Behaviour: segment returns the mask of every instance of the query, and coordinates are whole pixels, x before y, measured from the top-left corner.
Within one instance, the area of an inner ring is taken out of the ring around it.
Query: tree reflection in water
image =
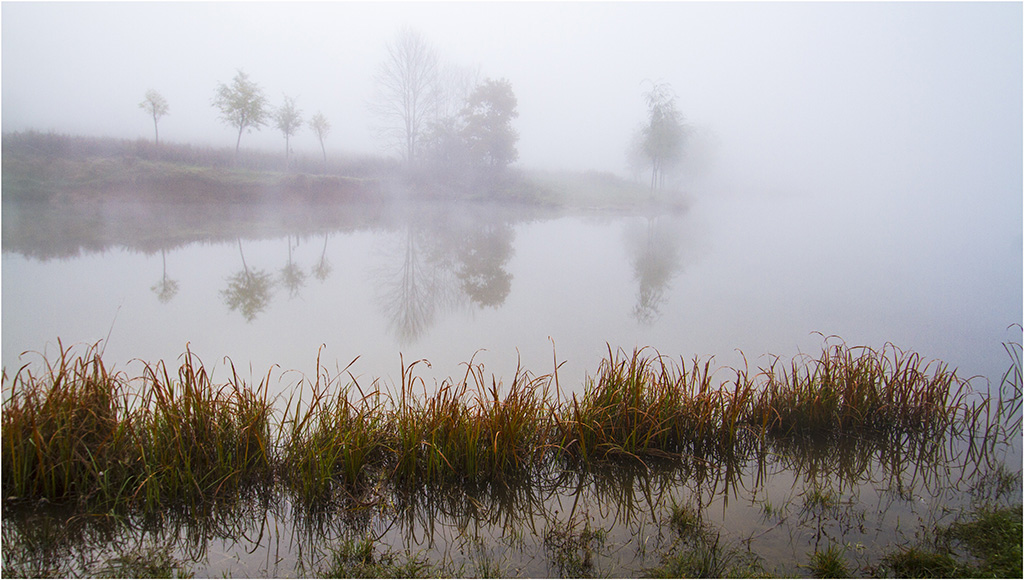
[[[288,248],[288,261],[281,271],[281,282],[289,289],[289,297],[293,298],[297,297],[300,289],[305,283],[306,275],[302,268],[294,263],[292,253],[293,247],[291,235],[286,237]],[[296,235],[294,247],[298,247],[298,238]]]
[[[162,303],[167,303],[178,293],[178,281],[167,278],[166,265],[166,250],[161,248],[161,254],[163,267],[161,280],[152,286],[151,290],[157,294],[158,300]]]
[[[632,265],[634,278],[638,283],[637,302],[632,312],[633,317],[641,323],[650,324],[656,321],[660,316],[666,293],[672,280],[681,270],[681,255],[680,244],[675,226],[676,222],[663,216],[646,217],[646,228],[635,227],[628,229],[626,246]]]
[[[316,265],[312,267],[312,272],[315,278],[320,282],[324,282],[330,274],[332,270],[332,265],[326,256],[329,234],[325,234],[323,249],[319,260]]]
[[[272,277],[268,272],[261,270],[250,270],[246,264],[240,237],[238,243],[243,269],[228,278],[228,287],[222,291],[222,295],[229,309],[233,311],[237,310],[246,318],[247,322],[252,322],[258,314],[265,310],[271,298],[274,284]]]
[[[380,264],[372,273],[377,282],[377,300],[380,308],[389,321],[389,326],[401,344],[411,344],[434,324],[439,314],[472,305],[479,307],[497,307],[504,303],[511,289],[512,276],[505,268],[513,252],[514,231],[510,224],[485,220],[478,221],[447,208],[439,208],[425,216],[420,214],[407,216],[400,228],[402,233],[392,239],[392,246],[382,248]]]

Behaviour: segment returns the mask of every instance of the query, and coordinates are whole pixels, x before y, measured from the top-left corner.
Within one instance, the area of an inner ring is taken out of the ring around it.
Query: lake
[[[320,365],[333,375],[346,369],[358,383],[395,387],[403,365],[424,358],[432,365],[416,367],[428,386],[463,374],[470,359],[507,384],[518,367],[542,376],[555,370],[561,391],[579,393],[608,352],[645,347],[672,358],[713,357],[717,365],[755,369],[805,352],[816,357],[828,336],[880,349],[887,343],[946,362],[980,392],[998,384],[1011,362],[1002,345],[1020,338],[1022,281],[1020,199],[998,208],[957,197],[724,192],[694,196],[681,205],[619,212],[604,209],[558,210],[502,204],[425,202],[312,207],[98,203],[69,210],[58,205],[4,205],[3,364],[9,376],[23,364],[39,364],[38,351],[53,359],[58,345],[102,343],[103,360],[136,377],[142,361],[175,363],[187,347],[223,380],[233,367],[253,385],[270,373],[272,391],[286,396]],[[5,520],[5,546],[24,547],[26,538],[45,537],[67,574],[139,546],[166,546],[198,576],[307,576],[322,570],[343,542],[373,538],[376,549],[447,563],[462,574],[513,576],[636,575],[684,541],[671,532],[677,507],[693,511],[737,563],[755,553],[775,573],[801,574],[810,552],[839,544],[857,567],[877,564],[884,547],[907,543],[983,495],[1019,502],[1020,488],[993,492],[999,469],[1019,470],[1019,452],[999,453],[1006,467],[976,466],[942,449],[922,454],[868,441],[864,446],[816,449],[778,448],[719,467],[684,461],[682,466],[552,471],[540,486],[412,492],[346,511],[308,514],[285,498],[242,498],[193,513],[73,520],[43,508]]]
[[[3,365],[9,372],[34,359],[23,351],[55,352],[57,337],[66,345],[104,341],[104,360],[129,369],[132,359],[174,362],[188,347],[208,365],[223,369],[228,356],[243,377],[261,378],[273,367],[314,375],[319,348],[321,364],[335,371],[357,358],[350,371],[365,380],[398,378],[401,361],[428,360],[437,379],[462,374],[462,364],[472,359],[500,378],[512,376],[517,364],[538,375],[552,372],[557,358],[562,388],[576,388],[611,349],[649,347],[671,357],[713,356],[721,365],[765,364],[773,354],[787,359],[800,352],[817,353],[826,335],[878,348],[887,342],[948,363],[966,377],[978,375],[997,381],[1008,365],[1001,343],[1021,334],[1007,327],[1022,320],[1020,201],[1003,209],[962,202],[797,195],[726,195],[698,197],[676,212],[542,211],[496,205],[421,204],[373,209],[223,209],[196,216],[178,207],[107,207],[58,219],[36,216],[26,209],[4,207],[3,296]]]

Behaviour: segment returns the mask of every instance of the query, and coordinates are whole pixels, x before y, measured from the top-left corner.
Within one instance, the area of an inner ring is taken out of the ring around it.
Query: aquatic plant
[[[136,422],[137,444],[143,480],[134,493],[151,506],[184,499],[210,497],[229,490],[236,490],[246,483],[263,482],[271,475],[273,444],[271,439],[272,405],[268,398],[269,375],[254,389],[246,385],[236,374],[232,364],[232,379],[222,386],[216,386],[200,360],[187,348],[178,369],[177,378],[173,379],[163,362],[145,366],[140,419]]]
[[[769,455],[814,480],[854,481],[872,462],[881,461],[898,474],[905,461],[941,457],[947,436],[967,437],[976,461],[994,445],[981,439],[1001,429],[994,399],[976,393],[944,365],[887,345],[880,351],[829,341],[818,359],[798,357],[787,367],[776,360],[752,377],[744,367],[718,380],[709,360],[675,361],[647,349],[611,351],[582,393],[563,400],[555,383],[554,402],[548,389],[557,375],[534,376],[519,367],[507,386],[470,360],[461,380],[447,379],[430,389],[416,371],[427,361],[403,362],[401,380],[394,394],[375,380],[367,391],[354,379],[342,387],[344,371],[333,377],[319,366],[306,400],[304,380],[278,416],[268,394],[270,371],[257,386],[249,386],[234,373],[225,384],[215,385],[202,362],[187,347],[175,373],[165,363],[146,364],[139,380],[106,370],[95,345],[77,357],[61,345],[59,360],[36,377],[26,365],[13,377],[3,404],[3,487],[7,496],[143,501],[147,506],[212,497],[256,483],[268,484],[274,474],[304,503],[329,498],[340,488],[353,498],[380,483],[418,486],[442,483],[485,485],[526,481],[558,465],[591,468],[600,463],[632,463],[649,469],[660,464],[685,468],[698,479],[715,464],[723,468],[727,482],[741,463],[755,459],[760,474]]]
[[[777,436],[857,433],[861,435],[882,435],[890,433],[933,433],[946,427],[968,395],[967,382],[960,379],[943,363],[937,361],[925,362],[919,354],[903,351],[888,343],[879,351],[865,346],[853,347],[839,342],[827,345],[818,359],[803,362],[795,358],[788,369],[778,364],[777,357],[762,374],[767,382],[761,390],[747,420],[761,427],[766,433]]]
[[[851,576],[846,561],[843,548],[842,546],[833,544],[822,550],[817,550],[811,554],[809,567],[812,573],[815,578],[846,578]]]
[[[123,478],[125,474],[110,474],[110,468],[130,460],[134,434],[128,418],[130,413],[127,402],[127,375],[107,370],[95,345],[76,357],[58,341],[59,354],[56,363],[45,362],[45,373],[35,376],[27,365],[19,369],[10,383],[9,393],[4,397],[2,421],[3,456],[2,463],[3,493],[5,497],[61,497],[73,495],[87,497],[101,490],[105,482]]]
[[[560,578],[572,578],[591,577],[595,570],[595,558],[604,548],[607,532],[601,528],[595,529],[590,526],[590,517],[584,514],[582,526],[574,516],[565,522],[556,522],[545,531],[543,544],[553,568],[557,571]]]
[[[1022,505],[1017,505],[1003,507],[983,506],[974,512],[965,514],[949,526],[941,527],[930,534],[918,545],[901,547],[885,555],[876,571],[876,575],[908,577],[960,578],[965,577],[1020,578],[1022,574],[1022,544]]]
[[[521,475],[542,459],[547,449],[547,421],[544,397],[540,395],[547,382],[547,377],[535,378],[520,369],[516,371],[507,394],[502,398],[500,393],[502,384],[495,379],[487,387],[481,367],[468,362],[465,377],[459,383],[447,379],[429,395],[423,380],[415,375],[415,367],[426,361],[416,361],[403,368],[397,407],[390,416],[393,449],[395,460],[394,475],[401,480],[420,483],[432,483],[445,480],[474,481],[501,481]],[[424,390],[422,398],[416,396],[417,385]],[[469,396],[471,379],[474,387],[472,400]]]
[[[318,357],[318,373],[308,401],[303,401],[301,385],[294,401],[289,397],[282,421],[286,438],[282,444],[278,461],[283,481],[306,503],[329,499],[337,483],[346,486],[353,494],[356,487],[372,482],[372,471],[381,468],[387,455],[389,436],[384,407],[385,400],[377,388],[365,394],[354,378],[348,387],[338,389],[336,380],[332,380],[320,366]]]

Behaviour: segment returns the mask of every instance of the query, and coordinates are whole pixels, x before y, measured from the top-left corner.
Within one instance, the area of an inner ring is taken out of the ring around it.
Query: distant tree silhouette
[[[643,155],[651,165],[651,191],[663,187],[665,171],[681,159],[685,136],[682,116],[675,104],[676,97],[670,85],[663,83],[652,84],[652,88],[643,95],[648,107],[649,115],[647,124],[641,131],[640,149]]]
[[[236,159],[240,148],[240,142],[242,135],[246,130],[259,129],[265,124],[268,116],[266,99],[261,88],[255,83],[249,79],[247,74],[239,70],[233,80],[231,85],[219,84],[212,104],[221,111],[221,119],[227,124],[238,129],[238,136],[236,142]]]
[[[165,98],[156,90],[150,89],[145,93],[145,97],[143,101],[139,103],[139,107],[146,111],[153,118],[155,135],[155,144],[159,146],[158,120],[169,112],[169,106]]]
[[[296,107],[294,99],[285,95],[283,105],[274,112],[274,119],[276,126],[284,135],[286,142],[286,172],[289,168],[290,146],[290,137],[296,133],[299,128],[303,125],[303,121],[301,117],[301,111]]]
[[[327,159],[324,141],[327,135],[330,133],[331,125],[327,118],[322,113],[318,112],[309,120],[309,125],[310,127],[316,135],[320,143],[323,155],[324,170],[326,173],[327,163]]]
[[[386,123],[384,134],[401,145],[408,167],[415,167],[418,142],[428,120],[432,118],[437,101],[435,93],[438,70],[438,55],[417,30],[403,27],[397,34],[394,40],[387,45],[387,55],[376,74],[377,94],[371,106],[375,114]]]

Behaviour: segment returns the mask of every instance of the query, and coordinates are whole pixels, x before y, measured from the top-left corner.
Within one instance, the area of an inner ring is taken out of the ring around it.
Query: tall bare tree
[[[377,86],[377,94],[371,108],[385,122],[384,133],[402,146],[407,164],[411,167],[415,165],[417,144],[427,121],[433,117],[436,104],[435,90],[439,67],[437,54],[418,31],[404,27],[397,34],[394,40],[387,45],[387,56],[381,64],[375,79]]]
[[[284,135],[286,142],[286,172],[290,166],[289,164],[290,152],[290,137],[302,126],[301,111],[296,107],[295,100],[285,95],[283,105],[274,112],[274,119],[276,126]]]
[[[268,116],[267,102],[262,90],[257,84],[249,79],[247,74],[239,70],[233,80],[231,85],[219,84],[212,104],[221,111],[221,119],[227,124],[238,129],[238,135],[236,143],[236,159],[239,151],[241,136],[245,130],[259,129],[265,124]]]
[[[145,99],[138,105],[153,117],[155,136],[155,144],[159,145],[158,120],[169,112],[169,106],[165,98],[156,90],[150,89],[145,94]]]
[[[320,143],[323,155],[324,170],[326,171],[327,161],[324,141],[331,129],[331,125],[327,118],[320,112],[318,112],[309,120],[309,125],[316,135]]]

